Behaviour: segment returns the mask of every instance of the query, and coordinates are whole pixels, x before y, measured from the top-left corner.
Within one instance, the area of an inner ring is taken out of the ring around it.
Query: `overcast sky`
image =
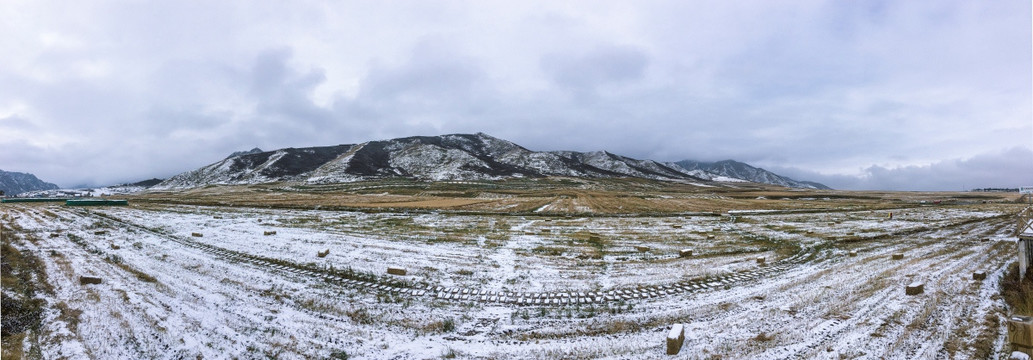
[[[484,132],[536,150],[606,150],[626,156],[664,161],[736,159],[802,180],[818,181],[839,189],[943,190],[1033,185],[1033,48],[1030,1],[584,1],[116,1],[71,1],[3,0],[0,7],[0,170],[29,172],[62,186],[103,185],[170,176],[220,160],[233,151],[345,144],[407,136]]]

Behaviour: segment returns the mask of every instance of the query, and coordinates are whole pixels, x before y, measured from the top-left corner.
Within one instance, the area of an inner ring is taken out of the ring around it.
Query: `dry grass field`
[[[886,192],[861,192],[789,189],[755,184],[737,184],[720,187],[709,187],[634,179],[596,179],[548,178],[544,179],[526,179],[491,182],[421,182],[402,179],[327,185],[304,185],[283,183],[249,186],[212,186],[180,192],[144,194],[129,198],[146,202],[226,206],[244,206],[310,209],[315,208],[343,210],[437,210],[472,213],[567,215],[674,215],[700,212],[725,213],[731,210],[876,210],[935,204],[958,204],[1016,202],[1017,194],[1002,193]]]
[[[684,324],[687,333],[679,358],[734,359],[883,359],[1000,358],[1007,352],[1002,321],[1011,312],[1001,296],[1000,285],[1014,258],[1014,214],[1023,208],[1016,194],[806,191],[760,186],[708,187],[634,180],[529,179],[498,182],[428,183],[400,180],[314,186],[288,183],[135,194],[127,207],[70,208],[56,203],[0,204],[4,251],[4,327],[13,316],[7,305],[16,304],[29,321],[14,334],[4,334],[4,359],[35,355],[44,358],[479,358],[665,358],[666,332],[675,324]],[[906,295],[906,285],[923,283],[923,293]],[[81,284],[81,275],[102,278],[101,284]],[[986,280],[973,280],[973,272],[986,272]],[[404,270],[404,275],[388,274],[388,267]]]

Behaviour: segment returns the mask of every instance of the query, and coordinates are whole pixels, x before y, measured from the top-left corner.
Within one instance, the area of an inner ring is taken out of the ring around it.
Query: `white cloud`
[[[240,149],[315,146],[414,135],[484,131],[538,150],[606,150],[638,158],[719,160],[729,158],[767,166],[796,167],[827,174],[851,174],[863,167],[880,180],[865,186],[899,186],[889,178],[914,175],[911,184],[946,186],[911,169],[1014,147],[1029,148],[1032,138],[1030,2],[852,2],[811,0],[783,3],[764,1],[704,3],[554,2],[226,2],[92,2],[88,4],[40,1],[0,2],[0,50],[0,133],[26,135],[25,123],[38,127],[27,141],[0,137],[0,165],[64,185],[134,180],[196,168]],[[104,171],[87,179],[87,165]]]

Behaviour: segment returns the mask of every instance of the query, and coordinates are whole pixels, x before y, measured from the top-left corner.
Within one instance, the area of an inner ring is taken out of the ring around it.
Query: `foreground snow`
[[[41,257],[54,288],[42,340],[45,358],[323,358],[346,353],[353,358],[432,358],[443,356],[498,358],[664,358],[664,337],[672,324],[685,323],[686,339],[681,353],[693,358],[972,358],[982,352],[1006,358],[1001,320],[1007,311],[996,295],[999,279],[1013,251],[1006,208],[927,207],[895,211],[891,221],[885,211],[837,211],[803,214],[739,213],[735,217],[539,218],[434,214],[368,213],[184,206],[159,206],[80,209],[51,204],[27,204],[1,207],[6,222],[28,239],[16,245]],[[906,296],[903,287],[911,282],[924,282],[925,294]],[[79,285],[81,275],[102,277],[101,285]],[[330,269],[351,269],[360,276],[335,277]],[[405,268],[407,276],[385,275],[388,266]],[[973,271],[987,271],[987,281],[971,281]],[[695,250],[692,258],[677,257],[684,247]],[[482,301],[475,294],[503,294]],[[890,260],[893,253],[905,253],[905,260]]]

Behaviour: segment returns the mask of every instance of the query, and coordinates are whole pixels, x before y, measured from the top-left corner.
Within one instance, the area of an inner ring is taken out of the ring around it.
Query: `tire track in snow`
[[[847,319],[825,319],[807,337],[807,341],[795,343],[778,349],[770,350],[762,354],[763,358],[783,359],[788,358],[808,358],[817,357],[831,343],[841,343],[840,339],[852,332],[856,333],[860,329],[869,329],[860,323],[886,324],[891,316],[908,317],[919,310],[903,305],[900,310],[905,310],[904,314],[899,315],[886,304],[907,302],[899,286],[892,285],[863,300],[864,306],[857,310]],[[952,260],[945,266],[939,266],[936,271],[924,277],[930,280],[935,279],[938,283],[944,281],[945,274],[957,272],[959,268],[965,267],[976,258],[991,259],[988,253],[972,252],[971,254]],[[923,249],[922,254],[913,258],[922,259],[945,248],[967,246],[964,240],[956,240],[950,242],[932,241],[909,247],[911,249]],[[948,260],[956,252],[950,251],[919,262],[899,264],[883,272],[902,273],[929,263],[945,264],[942,260]],[[905,358],[914,358],[922,348],[909,348]],[[978,226],[980,224],[966,224],[957,230],[959,234]],[[1004,220],[991,218],[985,221],[989,223],[998,223]],[[887,334],[882,339],[894,338],[896,334]],[[938,287],[932,287],[929,291],[939,291]],[[872,342],[881,342],[873,337]],[[995,231],[991,228],[988,232]]]
[[[561,306],[644,300],[671,296],[677,294],[690,293],[712,288],[739,285],[747,281],[781,272],[806,261],[811,253],[805,249],[795,255],[763,267],[710,277],[704,277],[661,285],[655,285],[631,289],[614,289],[606,291],[582,291],[574,290],[554,292],[516,292],[483,291],[464,287],[448,287],[427,283],[414,284],[398,281],[385,281],[371,274],[332,272],[326,269],[226,249],[189,238],[172,235],[142,226],[127,220],[106,214],[82,209],[63,209],[81,216],[109,221],[215,255],[226,260],[251,264],[263,269],[313,278],[348,288],[400,295],[431,300],[445,300],[453,302],[473,302],[519,306]]]

